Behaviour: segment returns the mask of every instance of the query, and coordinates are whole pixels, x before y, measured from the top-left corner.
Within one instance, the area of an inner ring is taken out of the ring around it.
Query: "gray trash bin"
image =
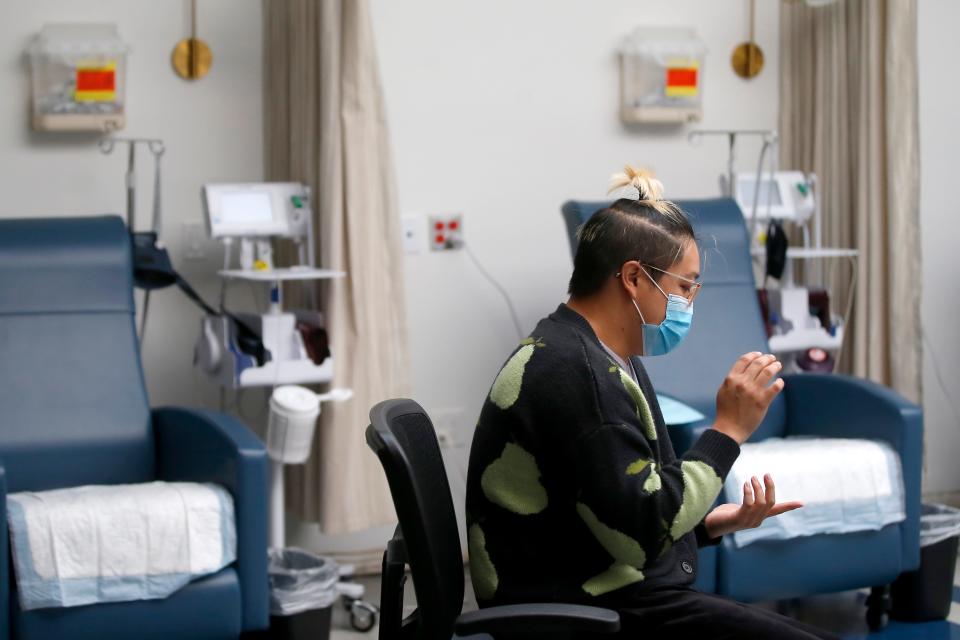
[[[299,549],[270,549],[268,560],[268,568],[270,591],[270,612],[271,616],[270,635],[273,640],[328,640],[331,626],[332,605],[338,598],[337,583],[339,579],[339,568],[332,559],[320,557]]]
[[[923,504],[921,514],[920,544],[921,548],[921,562],[918,570],[904,573],[892,584],[891,594],[892,600],[891,617],[901,620],[914,621],[942,620],[948,616],[952,599],[954,575],[960,538],[960,510],[946,505]]]

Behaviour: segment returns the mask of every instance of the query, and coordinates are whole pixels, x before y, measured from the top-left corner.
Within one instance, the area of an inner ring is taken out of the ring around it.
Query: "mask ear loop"
[[[641,268],[645,274],[648,278],[667,300],[669,300],[669,296],[663,290],[656,281],[641,264]]]
[[[633,296],[630,296],[631,302],[632,302],[640,317],[643,324],[647,324],[643,315],[636,300]],[[651,277],[641,263],[640,265],[641,269],[645,274],[669,301],[669,298]],[[622,272],[616,272],[615,277],[619,278]]]
[[[643,324],[647,324],[646,323],[645,319],[636,301],[632,296],[631,298],[631,302],[632,302],[640,317]]]

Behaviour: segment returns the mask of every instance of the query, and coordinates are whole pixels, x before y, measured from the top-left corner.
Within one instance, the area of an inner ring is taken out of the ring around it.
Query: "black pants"
[[[759,607],[743,604],[718,595],[703,593],[690,588],[671,588],[644,595],[636,608],[620,610],[622,630],[618,637],[624,640],[680,639],[691,638],[706,640],[809,640],[820,639],[839,640],[839,636]]]

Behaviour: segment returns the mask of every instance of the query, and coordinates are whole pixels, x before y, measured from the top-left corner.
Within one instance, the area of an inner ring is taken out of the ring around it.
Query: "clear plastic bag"
[[[330,607],[338,596],[337,585],[339,578],[339,570],[337,565],[332,559],[320,557],[296,548],[272,549],[268,552],[268,569],[270,588],[270,605],[271,615],[290,616],[309,610]]]
[[[960,535],[960,509],[940,504],[923,504],[921,509],[920,530],[920,541],[921,547],[931,546],[948,538]]]

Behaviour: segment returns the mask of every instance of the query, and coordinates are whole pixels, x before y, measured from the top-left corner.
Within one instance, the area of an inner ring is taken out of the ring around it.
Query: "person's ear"
[[[635,298],[641,293],[642,281],[643,277],[642,268],[638,261],[629,261],[622,264],[619,276],[621,284],[627,291],[631,297]]]

